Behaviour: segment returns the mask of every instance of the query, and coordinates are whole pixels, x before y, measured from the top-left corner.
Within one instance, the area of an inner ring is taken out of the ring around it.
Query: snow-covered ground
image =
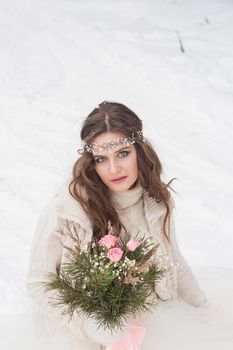
[[[233,229],[233,180],[232,144],[233,140],[233,2],[229,0],[103,0],[0,0],[0,189],[1,193],[0,212],[1,234],[0,257],[0,346],[5,350],[35,348],[35,344],[27,338],[29,319],[22,325],[22,320],[32,306],[24,285],[31,242],[39,213],[45,203],[69,176],[78,153],[80,125],[85,116],[103,100],[122,102],[137,113],[144,121],[144,133],[153,143],[164,165],[164,179],[179,178],[172,184],[176,192],[176,229],[181,249],[212,304],[209,310],[195,310],[190,306],[181,304],[175,315],[170,314],[170,324],[176,324],[177,335],[171,326],[170,333],[172,342],[168,344],[168,337],[164,337],[164,342],[151,344],[151,349],[163,350],[194,349],[229,350],[233,348]],[[167,320],[164,316],[163,327],[158,325],[164,333]],[[39,329],[35,341],[41,337]],[[184,53],[180,47],[182,42]]]

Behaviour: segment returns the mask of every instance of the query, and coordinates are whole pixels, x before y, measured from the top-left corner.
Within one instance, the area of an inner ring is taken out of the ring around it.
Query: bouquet
[[[123,327],[128,318],[136,316],[145,311],[151,311],[158,305],[155,290],[155,285],[165,274],[169,270],[169,265],[164,265],[161,256],[156,257],[156,251],[159,245],[153,238],[147,238],[138,234],[133,240],[127,232],[123,237],[118,237],[112,233],[111,223],[109,223],[109,232],[97,243],[93,240],[89,243],[86,250],[81,250],[79,245],[74,245],[67,255],[67,261],[61,265],[59,274],[53,273],[48,273],[48,280],[44,282],[46,291],[57,289],[58,293],[58,298],[53,307],[65,306],[65,314],[69,315],[71,320],[75,312],[95,319],[97,326],[107,328],[112,331]]]

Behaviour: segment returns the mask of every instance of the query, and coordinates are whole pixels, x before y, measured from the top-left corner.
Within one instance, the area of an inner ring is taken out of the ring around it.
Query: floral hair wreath
[[[120,146],[124,146],[126,147],[130,145],[130,144],[134,144],[137,140],[146,143],[142,130],[136,131],[136,135],[133,131],[130,137],[125,137],[111,138],[100,145],[96,143],[89,143],[88,140],[94,135],[94,131],[93,131],[82,141],[81,148],[77,150],[79,154],[88,153],[93,153],[93,151],[97,152],[101,152],[105,151],[110,152],[110,153],[115,151]]]

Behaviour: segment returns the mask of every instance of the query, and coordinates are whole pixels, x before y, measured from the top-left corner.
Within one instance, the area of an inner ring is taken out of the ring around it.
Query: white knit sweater
[[[68,324],[68,317],[62,314],[63,309],[51,307],[51,302],[56,300],[57,294],[55,290],[45,293],[41,282],[46,281],[46,274],[50,272],[58,272],[62,263],[65,262],[67,249],[73,246],[75,239],[79,239],[82,248],[86,247],[92,236],[92,230],[90,221],[78,202],[68,193],[68,182],[61,189],[48,203],[43,209],[38,221],[31,248],[31,252],[27,277],[26,281],[26,285],[30,295],[45,312],[59,323]],[[159,249],[170,257],[171,261],[179,265],[177,269],[172,269],[156,288],[156,292],[160,302],[173,303],[181,299],[187,303],[197,307],[208,306],[208,302],[205,295],[201,290],[188,264],[182,255],[178,246],[176,238],[174,220],[174,200],[171,198],[170,206],[172,210],[170,234],[171,238],[171,246],[167,243],[162,233],[162,228],[163,220],[166,210],[162,202],[158,203],[145,192],[138,182],[136,187],[128,191],[119,193],[111,192],[111,200],[122,222],[132,235],[136,235],[140,231],[149,235],[154,235],[157,240],[160,244]],[[79,332],[79,336],[86,339],[89,338],[83,332],[83,320],[80,319],[75,322],[70,322],[71,328],[75,326],[75,331]],[[68,233],[67,229],[73,233],[73,239]]]

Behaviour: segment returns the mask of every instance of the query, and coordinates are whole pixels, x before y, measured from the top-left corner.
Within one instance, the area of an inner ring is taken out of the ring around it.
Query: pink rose
[[[109,249],[108,254],[107,252],[107,256],[111,261],[115,262],[118,262],[121,258],[123,254],[123,250],[120,248],[117,247]]]
[[[99,244],[99,245],[106,246],[104,247],[109,248],[114,247],[119,240],[118,237],[115,236],[110,234],[108,234],[106,235],[100,239]]]
[[[130,239],[126,245],[127,247],[130,251],[134,251],[140,244],[139,241],[131,239]]]

